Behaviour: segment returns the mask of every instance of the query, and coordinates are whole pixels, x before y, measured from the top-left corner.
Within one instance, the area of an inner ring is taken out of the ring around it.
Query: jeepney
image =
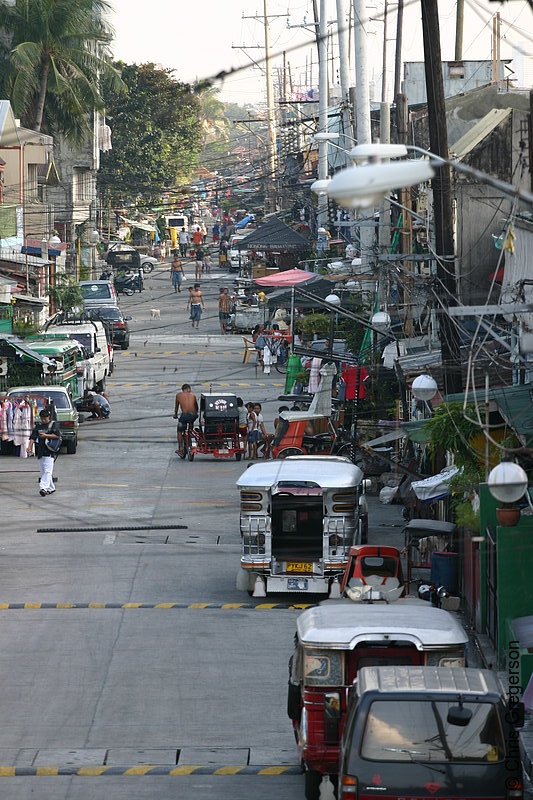
[[[237,482],[240,492],[240,528],[242,549],[237,587],[259,597],[271,593],[319,593],[339,597],[339,582],[346,569],[350,547],[361,542],[362,521],[359,502],[362,490],[363,472],[344,457],[320,456],[294,456],[286,459],[253,464],[243,474]]]
[[[350,693],[359,669],[364,666],[393,665],[464,667],[468,635],[451,613],[414,598],[403,598],[393,602],[327,602],[303,612],[297,620],[296,647],[289,664],[288,715],[292,721],[300,758],[305,767],[306,800],[318,800],[323,775],[333,776],[334,783],[338,774],[341,742]]]
[[[23,341],[15,337],[0,338],[0,390],[7,390],[14,386],[44,385],[65,387],[75,399],[78,395],[77,360],[81,355],[81,349],[77,343],[65,338],[59,340],[28,338]]]
[[[80,395],[77,371],[78,364],[83,358],[83,352],[79,343],[63,335],[53,339],[45,335],[41,337],[32,337],[25,340],[26,346],[39,354],[46,357],[50,363],[43,365],[43,377],[45,385],[61,385],[70,390],[73,399],[77,399]]]

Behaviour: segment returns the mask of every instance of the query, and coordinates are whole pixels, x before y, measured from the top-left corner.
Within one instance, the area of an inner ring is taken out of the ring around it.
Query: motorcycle
[[[115,275],[114,280],[114,285],[117,293],[122,293],[128,296],[132,296],[136,291],[140,292],[144,289],[142,270],[140,270],[134,275]]]

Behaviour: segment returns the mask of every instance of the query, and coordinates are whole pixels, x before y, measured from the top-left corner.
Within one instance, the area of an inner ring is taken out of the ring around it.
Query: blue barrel
[[[453,552],[433,552],[431,559],[431,574],[430,579],[432,584],[436,586],[444,586],[450,594],[458,594],[459,589],[458,580],[458,554]]]

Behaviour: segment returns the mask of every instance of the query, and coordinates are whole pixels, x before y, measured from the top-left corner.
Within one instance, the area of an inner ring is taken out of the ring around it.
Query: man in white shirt
[[[186,257],[187,253],[187,250],[189,242],[189,235],[185,228],[182,228],[178,235],[178,240],[181,258]]]

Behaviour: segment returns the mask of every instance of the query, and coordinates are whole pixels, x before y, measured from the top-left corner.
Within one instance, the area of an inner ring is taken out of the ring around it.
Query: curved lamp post
[[[329,356],[331,357],[333,353],[334,328],[335,324],[335,317],[333,309],[330,312],[330,320],[329,343]],[[332,292],[325,298],[325,302],[336,308],[340,307],[341,303],[340,297]]]
[[[436,395],[438,388],[436,381],[432,376],[425,374],[417,376],[413,382],[411,387],[414,397],[425,405],[429,413],[430,417],[433,415],[433,410],[431,405],[431,401]]]

